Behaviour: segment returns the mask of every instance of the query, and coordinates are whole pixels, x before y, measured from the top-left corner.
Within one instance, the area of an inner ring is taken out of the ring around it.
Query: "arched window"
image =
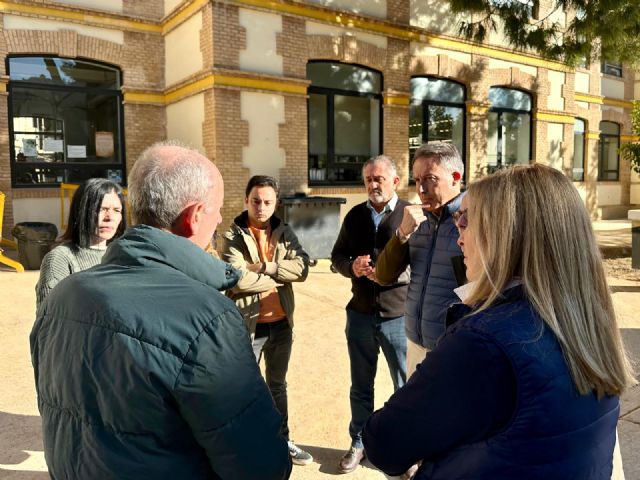
[[[330,62],[308,62],[307,67],[307,78],[312,82],[309,88],[308,113],[309,181],[310,185],[327,184],[362,184],[362,166],[365,160],[380,154],[382,143],[381,105],[382,101],[382,77],[380,73],[359,66]]]
[[[584,181],[585,163],[585,132],[586,122],[581,119],[576,119],[574,125],[574,150],[572,172],[572,177],[573,181]]]
[[[8,57],[7,64],[10,79],[8,88],[9,96],[9,125],[12,173],[12,183],[14,187],[31,187],[56,186],[63,182],[78,183],[92,177],[105,177],[121,183],[125,181],[123,145],[121,77],[119,69],[89,61],[43,56]]]
[[[598,166],[598,181],[617,181],[619,177],[619,161],[620,135],[620,126],[616,123],[605,121],[600,121],[600,140]]]
[[[409,117],[409,143],[410,161],[412,161],[414,152],[421,144],[436,141],[452,142],[458,149],[464,162],[465,154],[465,87],[457,82],[429,77],[413,77],[411,81],[411,97]]]
[[[530,95],[522,91],[499,87],[491,87],[489,93],[489,101],[491,105],[489,114],[488,139],[488,165],[489,171],[506,166],[516,164],[528,164],[531,158],[531,119],[532,101]]]

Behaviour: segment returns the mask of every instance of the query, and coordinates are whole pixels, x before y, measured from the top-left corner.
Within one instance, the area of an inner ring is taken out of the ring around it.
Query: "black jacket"
[[[257,366],[246,327],[234,304],[216,290],[233,286],[238,278],[237,271],[203,251],[187,239],[148,226],[136,226],[108,247],[101,265],[69,276],[54,288],[41,307],[31,337],[32,361],[34,365],[39,407],[42,417],[45,456],[52,479],[188,479],[281,480],[289,477],[291,466],[286,440],[279,434],[281,420]]]
[[[362,255],[370,255],[374,263],[378,254],[382,251],[389,240],[395,233],[402,219],[404,207],[410,204],[408,202],[398,199],[395,209],[384,217],[376,231],[369,209],[366,202],[357,205],[348,212],[344,220],[338,237],[332,251],[331,258],[334,268],[343,275],[351,279],[353,296],[346,308],[365,314],[372,314],[377,313],[382,317],[391,318],[404,315],[409,274],[404,272],[396,282],[386,286],[381,286],[364,277],[356,278],[352,269],[352,263],[355,258]]]

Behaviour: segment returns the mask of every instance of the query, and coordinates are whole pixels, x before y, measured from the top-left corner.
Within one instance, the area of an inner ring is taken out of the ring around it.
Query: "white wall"
[[[13,208],[14,224],[22,222],[46,222],[55,224],[59,234],[61,234],[60,215],[60,201],[58,197],[53,198],[39,198],[13,199]],[[65,210],[65,219],[68,214],[68,210]]]
[[[635,205],[640,205],[640,176],[631,169],[630,178],[631,183],[630,188],[630,204]]]
[[[381,18],[387,18],[387,4],[386,0],[308,0],[308,2],[318,4],[329,8],[342,10],[364,15]]]
[[[81,35],[98,38],[104,40],[120,44],[124,44],[124,35],[122,31],[86,26],[70,22],[65,22],[24,17],[4,14],[3,19],[4,30],[20,29],[49,31],[71,30]]]
[[[560,8],[557,8],[550,14],[548,18],[548,22],[552,23],[554,22],[559,24],[560,26],[565,27],[566,25],[567,16],[565,12]],[[541,15],[542,16],[545,14]]]
[[[606,97],[624,99],[624,81],[620,79],[608,78],[603,77],[601,85],[602,91],[602,95]]]
[[[547,98],[547,107],[552,110],[563,111],[565,107],[565,102],[562,96],[562,90],[565,83],[565,73],[550,70],[548,71],[549,89],[549,94]]]
[[[167,86],[174,84],[185,78],[202,70],[203,66],[202,54],[200,48],[200,32],[202,28],[202,13],[198,12],[176,28],[167,34],[164,39],[165,47],[165,77]]]
[[[605,184],[599,184],[597,187],[598,202],[598,206],[602,207],[603,206],[618,205],[622,204],[621,199],[622,187],[618,184],[609,185]]]
[[[469,20],[470,15],[460,15],[456,17],[452,13],[448,2],[444,2],[440,0],[410,0],[410,25],[426,29],[428,31],[458,36],[458,22],[465,20]]]
[[[164,15],[168,15],[176,7],[184,1],[182,0],[164,0]]]
[[[123,12],[123,4],[122,0],[56,0],[57,4],[58,3],[66,4],[71,6],[86,7],[91,9],[111,11],[114,12]]]
[[[308,35],[323,35],[337,37],[344,35],[354,36],[359,41],[371,44],[379,48],[387,49],[387,39],[386,37],[344,28],[343,27],[328,25],[310,21],[307,21],[305,25],[305,33]]]
[[[574,186],[575,186],[579,194],[581,199],[586,203],[587,197],[587,189],[585,184],[581,183],[577,184],[574,181]]]
[[[249,131],[248,146],[243,146],[243,165],[249,169],[251,176],[259,174],[272,176],[276,178],[280,177],[279,170],[285,166],[285,150],[280,148],[279,131],[279,126],[285,122],[284,105],[284,97],[280,95],[242,91],[241,96],[241,119],[247,122]]]
[[[586,73],[582,72],[575,72],[575,91],[582,93],[590,93],[590,75]]]
[[[548,161],[550,166],[559,170],[562,170],[563,159],[561,153],[561,144],[564,139],[564,124],[548,123],[547,128],[548,156]]]
[[[466,65],[471,65],[471,54],[460,52],[450,51],[432,47],[418,42],[410,42],[410,51],[412,56],[436,56],[439,54],[445,55],[451,59],[458,61]]]
[[[489,59],[489,69],[502,69],[517,68],[524,73],[526,73],[533,76],[537,76],[537,67],[531,66],[500,60],[494,59]]]
[[[203,125],[205,114],[205,105],[204,94],[198,94],[186,98],[178,102],[168,105],[166,109],[167,125],[167,138],[180,140],[204,153],[205,151],[203,143]]]
[[[283,75],[283,57],[277,53],[277,34],[282,33],[282,19],[280,15],[244,9],[239,9],[239,24],[245,28],[246,38],[246,48],[240,51],[240,70],[279,75]]]

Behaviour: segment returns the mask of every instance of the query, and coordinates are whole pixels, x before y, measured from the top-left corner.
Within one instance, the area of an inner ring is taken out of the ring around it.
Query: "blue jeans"
[[[277,409],[283,418],[281,429],[281,433],[287,440],[289,439],[288,416],[287,387],[286,377],[289,361],[291,355],[293,338],[292,331],[287,319],[271,323],[257,323],[254,338],[252,345],[254,354],[258,363],[264,353],[265,363],[265,380]]]
[[[363,314],[347,309],[347,316],[346,335],[350,360],[351,374],[350,402],[351,408],[351,421],[349,427],[349,433],[352,439],[352,447],[362,448],[361,431],[368,417],[373,413],[374,403],[374,381],[377,369],[378,352],[381,348],[388,363],[395,391],[406,383],[406,357],[407,345],[404,316],[389,318],[383,318],[376,314]]]

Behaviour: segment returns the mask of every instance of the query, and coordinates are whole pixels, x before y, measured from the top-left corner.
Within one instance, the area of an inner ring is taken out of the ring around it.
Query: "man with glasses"
[[[409,265],[412,271],[405,308],[407,343],[407,378],[411,376],[444,331],[447,307],[458,299],[453,291],[458,285],[451,258],[462,254],[457,242],[459,236],[453,216],[458,211],[461,201],[461,185],[464,168],[459,152],[453,144],[435,142],[421,145],[415,153],[412,171],[417,193],[422,204],[405,206],[401,224],[380,255],[376,265],[377,281],[382,285],[392,284],[399,274]]]
[[[403,270],[384,287],[376,283],[376,257],[398,228],[408,202],[398,199],[396,189],[400,181],[395,163],[386,156],[379,156],[366,161],[363,167],[363,177],[369,200],[352,208],[346,216],[331,256],[334,268],[343,275],[351,279],[353,296],[346,308],[347,317],[346,334],[351,370],[351,386],[350,390],[351,420],[349,427],[351,447],[340,460],[338,468],[341,473],[349,473],[357,468],[364,456],[361,434],[365,421],[373,413],[374,395],[374,385],[379,349],[383,351],[389,367],[395,390],[403,386],[406,380],[406,339],[403,313],[409,274]]]

